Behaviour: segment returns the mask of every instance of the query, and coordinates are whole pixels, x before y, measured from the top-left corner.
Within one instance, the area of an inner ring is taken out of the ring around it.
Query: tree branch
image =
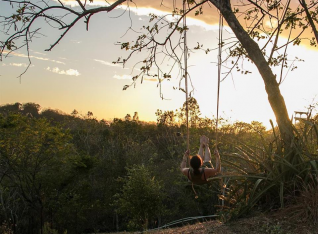
[[[307,18],[315,36],[316,42],[318,45],[318,32],[311,15],[309,11],[305,0],[299,0],[299,2],[303,8],[306,14]]]

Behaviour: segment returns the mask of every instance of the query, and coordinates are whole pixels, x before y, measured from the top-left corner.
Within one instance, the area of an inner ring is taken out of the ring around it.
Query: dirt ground
[[[146,234],[180,234],[178,233],[187,234],[264,234],[318,234],[318,226],[310,223],[306,223],[295,220],[292,221],[288,219],[288,217],[283,216],[278,213],[273,214],[275,215],[267,214],[268,215],[262,214],[255,215],[252,217],[244,218],[231,222],[225,224],[217,220],[193,224],[194,225],[187,225],[180,227],[158,230],[141,232]]]
[[[194,225],[190,225],[178,228],[168,229],[154,232],[150,232],[152,233],[168,234],[177,233],[181,233],[188,234],[192,233],[199,234],[238,234],[258,234],[262,233],[277,234],[318,234],[318,228],[313,226],[309,227],[308,224],[295,223],[291,223],[287,221],[275,219],[275,218],[262,215],[259,216],[248,218],[241,219],[234,222],[224,224],[218,221],[210,221],[202,223],[198,223]]]

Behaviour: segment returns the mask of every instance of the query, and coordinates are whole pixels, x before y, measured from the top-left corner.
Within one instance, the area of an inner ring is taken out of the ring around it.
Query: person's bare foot
[[[204,146],[203,147],[207,146],[209,142],[209,138],[203,135],[200,137],[200,145]]]
[[[204,139],[202,139],[205,146],[207,146],[209,143],[209,138],[203,135],[202,138]]]
[[[205,138],[204,137],[206,136],[203,135],[201,136],[200,137],[200,147],[201,145],[204,149],[205,145]]]

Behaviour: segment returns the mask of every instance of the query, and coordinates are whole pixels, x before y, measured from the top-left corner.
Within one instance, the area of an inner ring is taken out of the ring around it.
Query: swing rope
[[[185,15],[186,9],[186,0],[184,0],[183,3],[183,11],[184,17],[183,21],[184,35],[184,72],[185,84],[186,102],[186,120],[187,138],[187,150],[191,149],[190,148],[189,131],[189,114],[188,91],[188,75],[187,64],[188,56],[187,37],[187,33],[186,26],[187,28],[186,17],[186,13]],[[189,160],[188,158],[188,164],[189,162],[190,158]]]
[[[188,72],[187,67],[188,69],[187,61],[188,57],[187,36],[186,10],[186,0],[183,0],[183,11],[184,17],[183,21],[184,35],[184,73],[183,77],[185,78],[185,83],[186,105],[186,118],[187,140],[187,149],[188,151],[190,147],[189,132],[189,108],[188,97],[189,99],[188,90]],[[221,74],[222,58],[222,54],[223,32],[223,17],[221,13],[219,13],[219,28],[218,49],[218,75],[217,96],[217,104],[216,125],[216,143],[215,147],[217,150],[218,140],[218,131],[219,113],[220,91]],[[196,200],[198,196],[194,188],[194,184],[192,182],[192,190],[194,191]],[[189,152],[188,162],[189,168],[190,166],[190,154]]]
[[[189,117],[188,98],[188,76],[187,65],[188,53],[187,40],[186,36],[187,36],[186,30],[187,32],[186,15],[186,0],[183,0],[183,11],[184,17],[183,21],[184,35],[184,72],[185,84],[186,102],[186,120],[187,138],[187,150],[191,149],[190,148],[189,131]],[[192,182],[192,189],[195,194],[195,199],[199,198],[194,188],[194,184]],[[188,162],[188,167],[190,167],[190,153],[189,151]]]
[[[217,97],[217,108],[216,127],[216,140],[215,149],[218,150],[217,148],[218,146],[219,141],[218,132],[219,114],[219,109],[220,91],[221,76],[222,60],[222,55],[223,37],[223,17],[220,11],[219,12],[219,32],[218,51],[218,78]],[[223,178],[222,177],[221,182],[223,189],[222,193],[224,197],[225,195],[225,190]],[[224,200],[222,200],[222,210],[224,206]]]
[[[218,137],[218,133],[219,115],[219,110],[220,92],[221,75],[222,59],[222,52],[223,34],[223,17],[221,13],[219,11],[219,28],[218,51],[218,74],[217,93],[217,104],[216,123],[216,142],[215,146],[217,150],[218,141],[219,141]]]
[[[185,84],[186,106],[186,118],[187,140],[187,150],[191,149],[190,148],[189,126],[189,106],[188,99],[189,101],[188,86],[188,57],[187,36],[187,32],[186,11],[186,0],[184,0],[183,3],[183,11],[184,17],[183,21],[184,35],[184,73],[183,77],[185,78]],[[221,13],[219,11],[219,22],[218,43],[218,71],[217,90],[217,94],[216,127],[216,148],[217,146],[219,141],[218,136],[219,116],[220,96],[221,71],[222,63],[222,57],[223,35],[223,17]]]
[[[186,9],[186,0],[183,0],[183,11],[184,17],[183,21],[184,35],[184,73],[183,77],[185,78],[185,84],[186,106],[186,118],[187,140],[187,150],[191,149],[190,148],[189,126],[189,106],[188,99],[189,101],[188,88],[188,72],[187,68],[188,68],[187,62],[188,58],[187,35]],[[215,145],[216,149],[219,141],[218,133],[219,119],[220,94],[221,73],[222,61],[222,57],[223,35],[223,17],[221,13],[219,11],[219,22],[218,43],[218,71],[217,90],[217,94],[216,127],[216,143]],[[188,157],[188,164],[190,159]]]

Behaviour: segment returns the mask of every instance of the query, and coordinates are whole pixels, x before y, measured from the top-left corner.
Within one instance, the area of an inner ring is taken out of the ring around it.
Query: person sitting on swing
[[[211,162],[211,153],[208,145],[209,139],[205,136],[200,136],[200,146],[199,151],[197,155],[191,157],[190,164],[191,168],[186,168],[186,163],[189,156],[189,150],[186,151],[180,166],[183,174],[188,177],[191,182],[195,184],[204,184],[208,183],[208,178],[215,176],[221,171],[221,164],[220,157],[219,153],[217,149],[214,150],[214,154],[216,159],[216,168],[214,168]]]

